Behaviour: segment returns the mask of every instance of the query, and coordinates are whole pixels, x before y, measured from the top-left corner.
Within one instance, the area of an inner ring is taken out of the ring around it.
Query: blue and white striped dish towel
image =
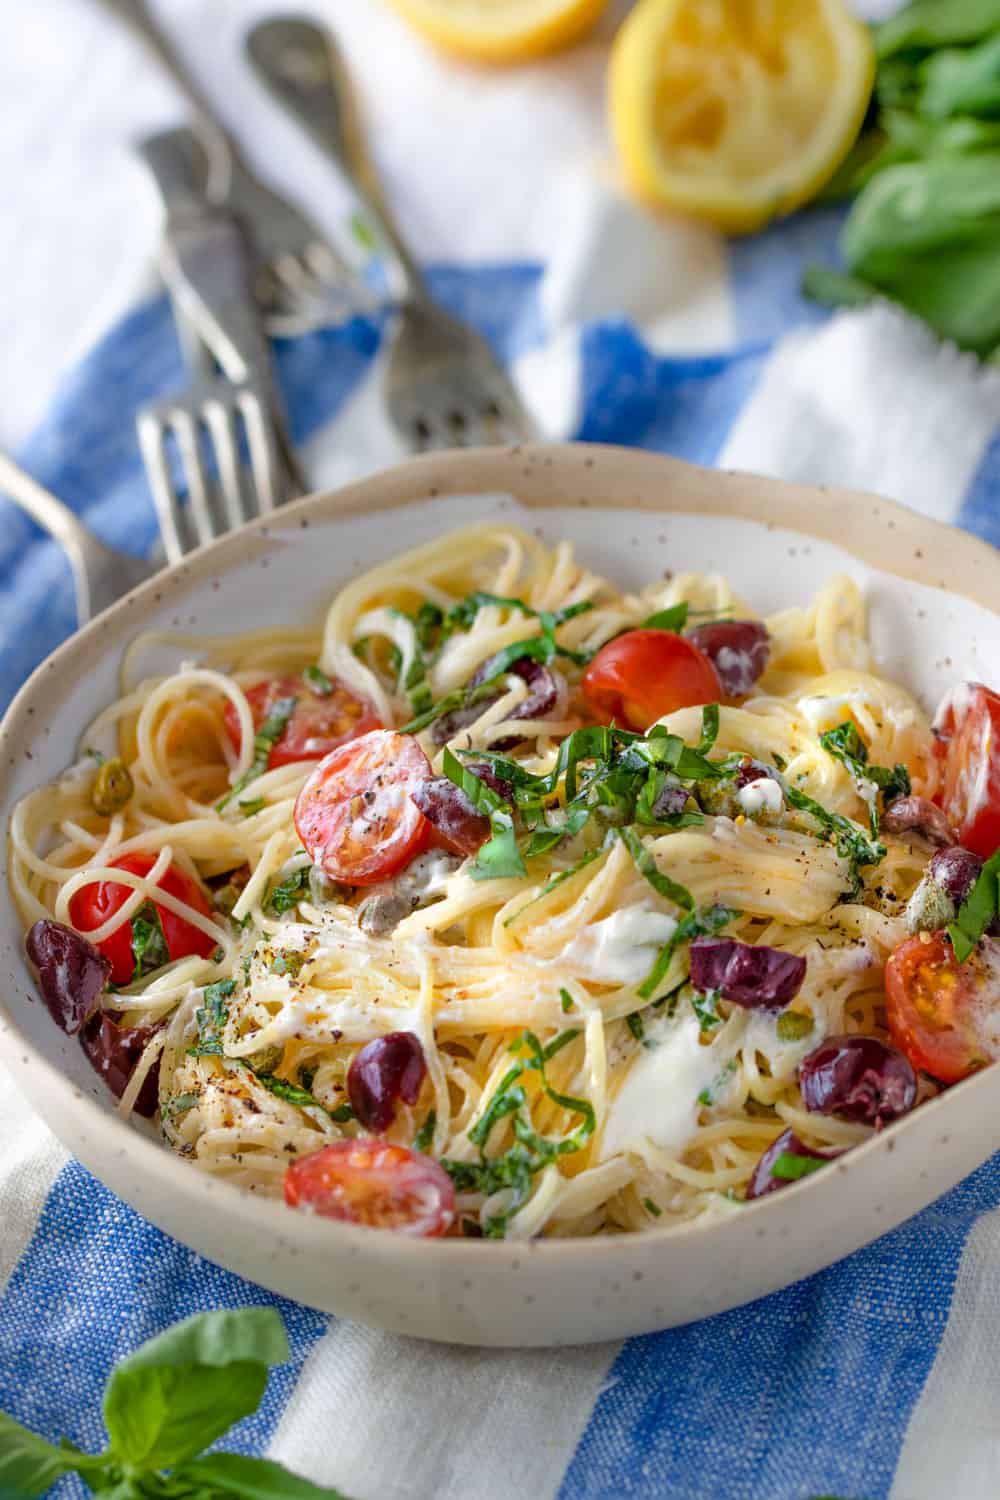
[[[1000,1156],[918,1217],[840,1265],[756,1304],[699,1324],[620,1344],[553,1352],[483,1352],[417,1344],[282,1303],[295,1358],[273,1378],[263,1408],[233,1434],[243,1451],[269,1454],[359,1500],[801,1500],[824,1494],[863,1500],[994,1500],[1000,1491]],[[820,209],[731,246],[702,230],[653,222],[620,196],[600,166],[542,127],[556,87],[585,95],[604,66],[600,43],[546,69],[484,79],[432,59],[380,8],[326,0],[354,58],[376,47],[400,124],[385,116],[384,155],[402,170],[431,88],[439,116],[470,119],[484,155],[504,164],[504,191],[482,196],[496,222],[486,225],[463,198],[461,151],[439,179],[450,238],[423,226],[434,290],[453,311],[477,324],[512,368],[548,435],[639,445],[698,461],[877,490],[1000,543],[1000,377],[939,346],[918,326],[882,307],[826,319],[797,295],[803,262],[832,256],[839,215]],[[152,1229],[76,1165],[7,1086],[0,1093],[0,1406],[44,1435],[99,1446],[99,1392],[113,1362],[143,1339],[192,1311],[271,1299]],[[65,380],[46,421],[20,453],[25,463],[115,544],[140,551],[152,543],[154,523],[133,434],[134,409],[183,378],[165,303],[153,299],[119,319]],[[277,354],[294,430],[318,486],[353,477],[398,456],[376,395],[384,324],[375,318],[282,345]],[[72,628],[68,575],[59,554],[5,504],[0,509],[0,698],[5,703],[34,664]],[[178,13],[207,17],[206,0],[178,0]],[[257,8],[225,2],[212,16]]]

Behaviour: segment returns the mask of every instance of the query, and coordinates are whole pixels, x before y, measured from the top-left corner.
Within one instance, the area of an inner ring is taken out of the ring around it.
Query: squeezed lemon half
[[[438,46],[470,59],[495,63],[506,63],[526,60],[570,45],[591,30],[605,9],[608,0],[389,0],[394,9]]]
[[[857,136],[871,93],[875,63],[871,35],[840,0],[641,0],[617,34],[612,52],[610,90],[611,124],[629,185],[651,203],[697,217],[728,231],[748,232],[804,203],[830,178]]]

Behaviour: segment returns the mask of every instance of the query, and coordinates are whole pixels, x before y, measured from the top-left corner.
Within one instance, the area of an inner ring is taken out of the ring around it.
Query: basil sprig
[[[849,720],[820,735],[820,743],[831,756],[843,763],[855,778],[872,782],[882,793],[884,804],[898,797],[910,795],[912,789],[909,773],[905,765],[898,763],[891,768],[869,763],[868,749],[854,723]],[[877,838],[879,831],[879,812],[873,802],[870,807],[871,837]]]
[[[442,1159],[441,1164],[459,1191],[477,1191],[488,1197],[502,1189],[511,1189],[511,1200],[505,1213],[490,1217],[483,1227],[486,1237],[503,1238],[508,1222],[530,1195],[533,1177],[545,1167],[582,1148],[597,1127],[595,1114],[590,1101],[559,1093],[549,1084],[545,1065],[581,1033],[575,1028],[562,1032],[544,1047],[533,1033],[527,1029],[509,1048],[511,1054],[526,1053],[507,1071],[477,1124],[469,1132],[469,1140],[480,1149],[480,1161],[471,1163]],[[567,1136],[556,1140],[540,1136],[531,1126],[527,1094],[520,1079],[531,1070],[539,1075],[542,1092],[557,1105],[580,1117],[580,1122]],[[509,1117],[516,1142],[503,1156],[488,1158],[485,1151],[495,1126]]]
[[[266,772],[271,751],[285,730],[296,708],[297,700],[293,695],[276,701],[254,737],[254,758],[248,770],[234,785],[227,794],[216,803],[216,810],[221,811],[249,784]]]
[[[89,1455],[68,1442],[56,1447],[0,1412],[0,1494],[8,1500],[41,1496],[64,1476],[76,1473],[93,1493],[127,1497],[157,1496],[165,1500],[227,1500],[248,1500],[347,1500],[339,1491],[299,1478],[277,1462],[208,1449],[235,1424],[256,1411],[264,1395],[270,1367],[286,1364],[291,1356],[282,1320],[274,1309],[259,1306],[197,1314],[148,1341],[116,1365],[104,1390],[103,1415],[110,1443],[101,1454]]]
[[[985,863],[975,883],[953,922],[946,929],[957,959],[961,964],[968,959],[1000,911],[1000,848]]]

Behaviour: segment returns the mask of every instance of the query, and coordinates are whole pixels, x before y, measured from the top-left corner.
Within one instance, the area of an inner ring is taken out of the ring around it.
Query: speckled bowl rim
[[[9,767],[33,732],[34,707],[41,685],[103,650],[106,638],[139,621],[148,602],[160,603],[174,590],[202,583],[259,551],[259,539],[279,529],[284,539],[298,526],[463,494],[511,494],[528,509],[571,508],[701,513],[740,518],[826,540],[881,571],[973,600],[992,611],[1000,596],[1000,551],[971,535],[864,492],[786,482],[740,472],[705,469],[653,452],[602,445],[574,444],[460,450],[423,455],[331,492],[310,495],[215,542],[140,586],[59,647],[29,678],[0,722],[0,798],[9,815]],[[193,1211],[209,1206],[229,1214],[234,1226],[265,1236],[278,1254],[326,1253],[334,1263],[338,1249],[391,1265],[406,1255],[423,1265],[443,1261],[453,1270],[483,1264],[485,1256],[516,1271],[525,1253],[535,1262],[602,1263],[658,1241],[663,1247],[691,1235],[709,1235],[730,1221],[656,1226],[634,1235],[513,1242],[454,1238],[424,1240],[291,1213],[275,1213],[275,1201],[191,1167],[167,1147],[106,1110],[74,1084],[19,1029],[16,1017],[0,994],[0,1031],[17,1047],[19,1056],[4,1055],[16,1084],[18,1062],[60,1095],[65,1109],[98,1137],[106,1134],[108,1151],[126,1153],[168,1192],[188,1202]],[[967,1080],[833,1164],[838,1176],[863,1172],[868,1161],[947,1106],[958,1094],[979,1095],[982,1111],[1000,1102],[1000,1068],[992,1067]],[[742,1226],[819,1187],[808,1177],[779,1196],[747,1205],[739,1214]]]

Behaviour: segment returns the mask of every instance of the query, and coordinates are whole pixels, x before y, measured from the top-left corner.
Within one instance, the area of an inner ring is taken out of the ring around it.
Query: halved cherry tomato
[[[100,881],[84,887],[70,900],[69,913],[74,927],[83,934],[93,931],[121,908],[132,893],[132,887],[108,881]],[[217,940],[155,902],[170,959],[174,960],[190,955],[209,956],[217,945]],[[97,947],[112,964],[111,980],[116,984],[125,985],[133,978],[134,968],[132,921],[126,921]],[[170,865],[158,884],[160,888],[205,916],[212,916],[209,904],[197,883],[175,865]],[[155,863],[154,856],[135,853],[113,861],[112,866],[139,876],[147,876]]]
[[[582,681],[584,695],[597,716],[640,731],[649,728],[654,722],[677,709],[720,701],[725,695],[716,669],[703,651],[682,636],[664,630],[639,629],[619,635],[601,648],[585,671]]]
[[[996,1043],[990,1041],[1000,1009],[1000,945],[989,938],[983,938],[970,958],[960,965],[944,932],[938,932],[928,939],[918,936],[903,942],[890,956],[885,973],[887,1017],[891,1036],[913,1065],[944,1083],[954,1083],[993,1061]]]
[[[293,813],[298,834],[311,859],[335,880],[358,886],[374,884],[395,873],[427,845],[431,827],[410,796],[432,773],[425,753],[411,736],[378,729],[335,750],[318,765],[301,790]]]
[[[980,684],[967,684],[950,702],[936,727],[938,731],[937,754],[944,759],[942,788],[937,799],[949,821],[956,828],[961,845],[987,858],[1000,846],[1000,695]]]
[[[342,683],[333,678],[330,694],[319,693],[307,679],[300,675],[269,678],[247,690],[246,695],[252,711],[255,729],[259,729],[279,701],[290,698],[296,699],[296,706],[285,728],[270,750],[267,768],[272,770],[291,763],[324,757],[342,744],[382,726],[371,704],[357,697]],[[227,701],[225,712],[226,729],[237,753],[242,747],[239,720],[234,706]]]
[[[438,1237],[446,1234],[455,1216],[455,1192],[451,1180],[435,1160],[424,1154],[401,1146],[364,1138],[335,1142],[291,1163],[284,1174],[285,1203],[319,1215],[376,1228],[388,1228],[413,1236]]]

